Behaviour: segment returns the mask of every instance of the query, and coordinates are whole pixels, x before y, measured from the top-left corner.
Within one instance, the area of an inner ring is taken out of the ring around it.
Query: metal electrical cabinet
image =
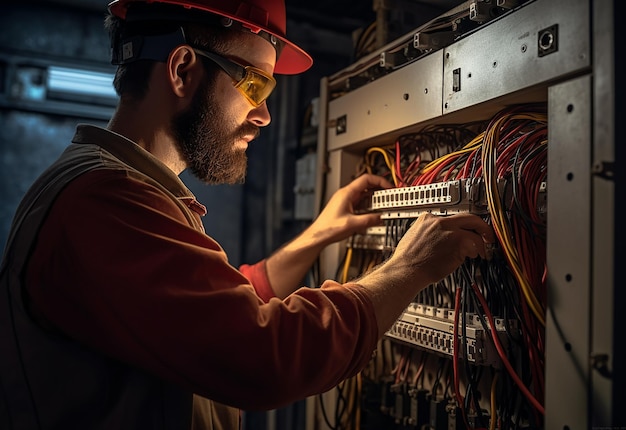
[[[321,81],[318,163],[317,198],[319,207],[334,191],[354,178],[368,148],[386,146],[408,133],[414,133],[433,125],[464,124],[487,121],[500,111],[514,105],[541,104],[547,109],[547,175],[544,213],[547,227],[545,246],[547,305],[545,311],[545,360],[542,428],[568,430],[615,427],[620,419],[611,372],[618,363],[614,362],[615,293],[614,262],[615,184],[613,180],[615,149],[615,45],[613,1],[566,0],[494,1],[465,1],[449,13],[458,31],[459,15],[474,25],[462,31],[438,33],[447,41],[442,46],[428,42],[433,35],[425,25]],[[329,246],[320,257],[322,278],[337,278],[350,241]],[[321,418],[319,399],[309,399],[308,428],[343,428]],[[396,419],[393,428],[417,428],[415,421]],[[430,421],[424,428],[462,428]],[[332,391],[319,398],[330,404],[338,398]]]

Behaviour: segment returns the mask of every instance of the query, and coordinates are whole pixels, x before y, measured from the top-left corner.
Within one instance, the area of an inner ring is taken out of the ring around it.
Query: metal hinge
[[[599,373],[606,378],[611,379],[612,377],[612,372],[609,368],[608,363],[609,365],[609,354],[604,354],[599,353],[595,354],[591,354],[590,361],[591,367]]]
[[[614,162],[599,161],[593,164],[592,169],[592,174],[608,180],[614,180]]]

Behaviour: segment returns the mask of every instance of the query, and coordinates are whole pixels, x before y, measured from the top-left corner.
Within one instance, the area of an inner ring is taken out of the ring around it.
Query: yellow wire
[[[342,277],[340,281],[341,283],[345,283],[348,282],[349,276],[349,269],[351,262],[352,256],[352,252],[353,248],[352,247],[348,247],[346,252],[346,256],[344,264],[342,273]]]
[[[460,149],[456,151],[449,153],[437,158],[426,165],[422,170],[422,174],[427,173],[431,170],[453,158],[456,158],[463,154],[471,152],[475,150],[483,141],[484,131],[477,136],[465,145]]]
[[[358,374],[341,382],[337,387],[340,389],[348,392],[348,402],[346,407],[339,418],[339,422],[342,427],[349,428],[349,424],[352,423],[354,430],[360,430],[360,408],[361,386],[362,386],[361,379],[361,373]],[[356,413],[351,421],[351,415],[350,415],[354,408]]]
[[[487,131],[483,144],[483,175],[485,179],[486,197],[494,228],[499,238],[508,262],[521,287],[524,296],[531,309],[541,324],[545,327],[545,313],[541,304],[532,290],[530,283],[520,264],[517,251],[510,240],[512,236],[505,217],[505,213],[500,204],[501,200],[497,182],[497,176],[493,171],[496,167],[496,145],[499,139],[499,130],[502,122],[508,119],[530,119],[545,122],[545,118],[538,115],[519,114],[498,119],[493,126]]]
[[[365,273],[367,273],[371,271],[376,265],[377,263],[375,259],[373,257],[369,262],[366,268]]]
[[[496,428],[497,417],[496,396],[496,387],[499,376],[499,373],[496,373],[492,381],[491,388],[491,414],[490,425],[489,430],[495,430]]]
[[[395,169],[395,165],[389,157],[389,155],[385,149],[378,147],[372,147],[367,150],[366,155],[371,155],[376,152],[377,152],[383,155],[385,162],[391,173],[392,179],[393,184],[397,187],[398,185],[398,181],[396,175]],[[370,164],[372,163],[367,163]]]

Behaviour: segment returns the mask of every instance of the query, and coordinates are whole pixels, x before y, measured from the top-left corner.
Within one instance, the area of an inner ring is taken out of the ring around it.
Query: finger
[[[463,261],[467,258],[473,259],[477,258],[481,256],[481,249],[484,245],[480,244],[481,240],[474,236],[476,235],[471,235],[465,231],[460,231],[457,238],[456,245],[456,249],[459,255],[461,261]]]
[[[381,176],[377,175],[369,174],[363,174],[354,180],[353,183],[357,189],[367,191],[367,190],[392,188],[394,186],[390,182]]]
[[[458,228],[463,234],[462,241],[463,243],[462,248],[466,256],[473,258],[481,257],[488,260],[492,259],[496,239],[495,234],[491,226],[482,220],[479,216],[468,213],[461,213],[446,218],[443,222],[451,224],[447,228]]]
[[[450,221],[456,223],[457,227],[466,230],[471,231],[481,236],[484,243],[492,244],[496,242],[496,237],[492,227],[476,215],[468,213],[459,213],[446,218]]]
[[[465,236],[464,238],[465,248],[464,248],[467,252],[466,256],[471,258],[475,258],[480,257],[484,259],[489,260],[493,257],[493,252],[495,244],[485,242],[483,237],[472,230],[468,230],[462,229]]]
[[[353,219],[354,226],[356,231],[365,231],[369,227],[377,226],[382,224],[381,215],[374,213],[355,215]]]
[[[487,260],[491,260],[493,257],[494,252],[496,247],[496,244],[494,243],[484,243],[485,251],[485,257]]]

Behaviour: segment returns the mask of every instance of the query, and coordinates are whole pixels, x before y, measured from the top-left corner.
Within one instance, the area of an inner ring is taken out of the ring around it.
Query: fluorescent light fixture
[[[58,94],[113,98],[118,98],[112,85],[114,74],[85,70],[53,66],[48,67],[47,82],[47,90]]]

